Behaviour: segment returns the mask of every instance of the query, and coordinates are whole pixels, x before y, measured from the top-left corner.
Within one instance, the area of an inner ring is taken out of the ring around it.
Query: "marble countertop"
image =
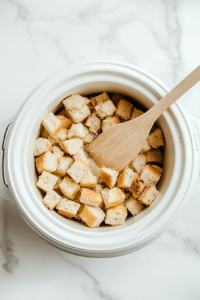
[[[31,91],[40,81],[54,72],[72,63],[93,59],[115,59],[131,63],[143,68],[155,75],[171,88],[200,63],[200,20],[199,16],[200,4],[199,0],[140,0],[109,0],[105,1],[91,0],[65,0],[50,1],[42,0],[1,0],[0,5],[0,102],[1,106],[0,117],[16,113],[20,106]],[[105,259],[93,259],[74,256],[63,252],[49,245],[33,232],[23,220],[14,204],[0,198],[0,300],[71,299],[103,299],[110,300],[139,299],[166,300],[170,299],[183,300],[200,300],[200,195],[188,201],[180,214],[167,230],[154,242],[142,250],[122,257]],[[180,100],[188,112],[200,118],[200,84]]]

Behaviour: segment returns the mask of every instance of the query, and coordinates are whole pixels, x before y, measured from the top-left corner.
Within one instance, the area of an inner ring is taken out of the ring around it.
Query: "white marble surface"
[[[40,0],[0,0],[0,102],[1,106],[0,117],[15,113],[30,91],[44,78],[63,67],[72,63],[92,59],[116,59],[132,63],[147,70],[159,78],[171,88],[200,63],[200,0],[114,0],[99,1],[95,0],[60,0],[54,1]],[[200,195],[188,201],[181,213],[164,234],[150,245],[139,251],[123,257],[108,259],[91,259],[70,255],[52,247],[35,234],[24,222],[13,204],[0,198],[0,300],[67,299],[105,299],[110,300],[139,299],[166,300],[171,299],[200,300]],[[200,118],[200,84],[180,100],[187,111]]]

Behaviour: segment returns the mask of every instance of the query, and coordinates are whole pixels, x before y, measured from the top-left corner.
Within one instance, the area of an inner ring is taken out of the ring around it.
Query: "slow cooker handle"
[[[0,196],[5,199],[10,201],[13,202],[13,199],[8,187],[8,185],[5,172],[5,157],[6,143],[10,127],[14,118],[14,116],[11,116],[4,119],[0,120],[0,140],[2,143],[2,153],[0,156],[0,162],[2,166],[0,172]]]
[[[194,166],[195,177],[195,181],[194,185],[192,189],[192,192],[190,196],[191,198],[199,194],[200,192],[200,119],[197,118],[191,115],[187,114],[187,116],[190,122],[189,122],[192,134],[193,134],[194,152],[195,150],[194,157],[195,161]]]

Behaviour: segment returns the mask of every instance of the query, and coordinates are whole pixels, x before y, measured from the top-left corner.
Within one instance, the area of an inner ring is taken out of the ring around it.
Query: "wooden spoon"
[[[159,116],[171,105],[192,87],[200,80],[200,66],[199,66],[193,71],[175,87],[164,97],[160,101],[144,114],[137,118],[127,122],[122,123],[111,128],[107,130],[101,134],[91,143],[87,149],[91,155],[95,160],[99,166],[104,166],[115,170],[119,172],[130,163],[133,159],[141,150],[147,138],[151,128],[154,123]]]

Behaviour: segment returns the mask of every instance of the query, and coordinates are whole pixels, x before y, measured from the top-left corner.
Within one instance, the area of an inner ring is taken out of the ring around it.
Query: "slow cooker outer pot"
[[[142,213],[135,218],[136,222],[132,221],[127,221],[126,225],[113,228],[90,229],[68,220],[63,220],[54,212],[50,212],[42,205],[40,196],[35,187],[35,179],[33,175],[34,163],[32,156],[33,143],[38,133],[38,128],[41,121],[46,112],[55,108],[64,97],[74,92],[80,92],[84,93],[98,91],[109,90],[112,85],[112,91],[120,92],[120,86],[137,99],[143,98],[152,100],[146,105],[147,109],[162,98],[168,89],[154,77],[134,66],[117,62],[95,62],[72,66],[52,76],[35,89],[22,106],[14,120],[7,140],[5,160],[6,173],[10,190],[17,205],[26,221],[40,236],[53,245],[63,250],[80,255],[98,257],[105,257],[121,255],[140,249],[152,241],[165,229],[180,210],[195,184],[199,186],[199,173],[197,167],[199,157],[197,148],[199,141],[198,122],[194,117],[192,126],[176,103],[163,116],[160,122],[170,127],[174,147],[171,151],[176,159],[173,163],[174,166],[166,193],[160,196],[159,200],[143,218]],[[182,161],[178,160],[180,155]],[[177,141],[178,137],[182,140]]]

